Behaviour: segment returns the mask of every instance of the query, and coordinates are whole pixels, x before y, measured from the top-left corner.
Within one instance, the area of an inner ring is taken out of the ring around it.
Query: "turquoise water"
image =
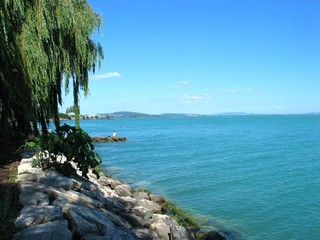
[[[305,239],[313,240],[320,239],[320,116],[221,116],[204,118],[165,118],[100,120],[82,121],[82,127],[93,136],[111,135],[115,129],[119,136],[127,136],[127,142],[96,144],[96,149],[104,159],[103,165],[106,171],[138,188],[143,188],[167,197],[194,214],[209,229],[213,227],[229,233],[229,239],[282,239],[280,240]]]

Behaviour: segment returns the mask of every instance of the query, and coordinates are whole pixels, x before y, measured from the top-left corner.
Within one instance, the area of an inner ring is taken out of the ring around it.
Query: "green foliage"
[[[66,109],[66,113],[74,113],[75,111],[74,106],[71,106]]]
[[[40,122],[44,133],[47,128],[48,121],[53,115],[56,126],[59,125],[58,107],[62,102],[62,88],[63,84],[69,93],[69,81],[71,78],[73,85],[72,89],[76,116],[80,114],[78,93],[82,90],[86,96],[89,90],[88,83],[88,71],[95,71],[96,64],[100,62],[103,57],[101,45],[92,41],[91,37],[93,32],[101,26],[101,17],[95,13],[86,0],[49,0],[16,0],[12,1],[2,0],[0,4],[0,111],[0,127],[4,133],[11,122],[11,128],[19,129],[22,134],[29,134],[32,130],[30,123]]]
[[[200,226],[198,222],[188,213],[181,208],[170,202],[166,201],[165,202],[161,204],[162,208],[164,213],[169,215],[181,225],[187,228],[196,229],[200,229]]]
[[[64,124],[55,132],[47,135],[43,135],[27,143],[26,146],[30,148],[36,148],[38,151],[36,165],[44,169],[45,168],[50,167],[50,163],[57,168],[56,169],[66,176],[69,176],[76,173],[76,169],[73,167],[72,162],[77,166],[75,167],[82,172],[82,176],[88,178],[89,168],[99,178],[99,166],[102,161],[101,157],[94,151],[94,146],[89,135],[80,128],[74,127]],[[67,160],[63,161],[63,156],[65,156]]]
[[[69,119],[70,121],[71,118],[72,117],[67,114],[63,113],[59,113],[59,118],[65,119]]]

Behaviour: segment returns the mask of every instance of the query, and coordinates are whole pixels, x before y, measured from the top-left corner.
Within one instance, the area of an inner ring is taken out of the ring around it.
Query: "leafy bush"
[[[53,165],[60,172],[66,176],[76,173],[76,170],[71,163],[72,161],[81,172],[83,177],[88,178],[89,169],[92,169],[94,174],[99,178],[99,166],[102,161],[101,157],[94,151],[94,146],[89,135],[84,130],[64,124],[57,131],[47,135],[43,135],[31,141],[26,143],[26,146],[30,148],[35,148],[38,152],[36,161],[32,164],[35,166],[37,165],[43,169],[44,169]],[[67,160],[62,160],[64,155]]]

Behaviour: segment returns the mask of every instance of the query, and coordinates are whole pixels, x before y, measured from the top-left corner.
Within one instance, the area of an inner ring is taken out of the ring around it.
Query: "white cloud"
[[[175,97],[178,99],[184,102],[189,103],[199,102],[208,101],[213,98],[211,97],[213,96],[208,95],[210,94],[205,93],[201,94],[193,95],[185,94]]]
[[[174,88],[180,88],[186,86],[190,84],[188,81],[180,81],[176,83],[176,84],[170,87]]]
[[[118,78],[122,77],[120,73],[116,72],[110,72],[103,74],[99,74],[93,75],[89,78],[92,80],[99,80],[111,78]]]
[[[236,93],[240,92],[240,90],[232,89],[226,89],[222,91],[225,93]]]
[[[286,106],[282,106],[276,105],[274,108],[278,110],[282,110],[288,108]]]
[[[181,86],[184,85],[189,85],[189,82],[187,81],[180,81],[176,84]]]

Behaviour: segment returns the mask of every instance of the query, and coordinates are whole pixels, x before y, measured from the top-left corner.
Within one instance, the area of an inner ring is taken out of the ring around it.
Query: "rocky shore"
[[[108,136],[105,136],[101,137],[92,137],[91,139],[93,143],[102,142],[121,142],[126,141],[126,137],[114,137]]]
[[[31,166],[34,157],[25,153],[18,169],[18,180],[21,190],[19,200],[22,206],[20,214],[15,223],[15,227],[19,230],[14,239],[29,240],[35,239],[40,240],[52,240],[57,239],[62,240],[73,239],[90,240],[155,239],[167,240],[176,239],[196,239],[195,232],[180,225],[171,217],[161,213],[162,209],[161,205],[164,201],[163,197],[150,194],[142,190],[135,191],[121,182],[103,175],[98,180],[94,174],[89,174],[89,180],[76,176],[68,178],[60,174],[53,168],[44,171]],[[206,235],[205,239],[225,239],[219,233],[215,232]],[[215,237],[209,238],[210,234]]]

